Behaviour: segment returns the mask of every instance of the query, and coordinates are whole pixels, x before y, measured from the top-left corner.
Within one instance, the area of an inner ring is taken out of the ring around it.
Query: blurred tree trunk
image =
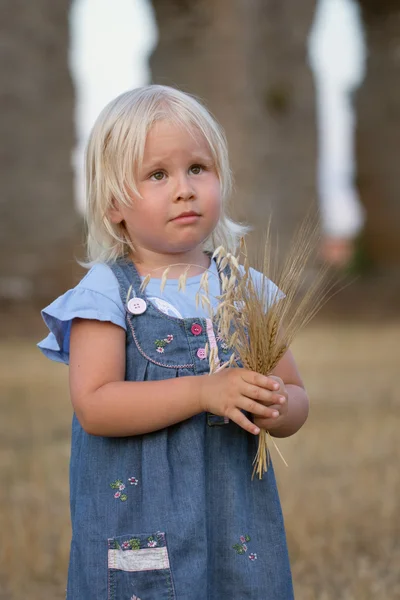
[[[278,230],[282,247],[287,244],[294,228],[313,205],[316,210],[315,174],[316,144],[313,82],[307,63],[306,46],[315,8],[315,0],[291,0],[284,2],[276,0],[153,0],[159,32],[159,42],[150,62],[154,82],[175,86],[201,97],[226,130],[236,185],[232,212],[235,218],[253,224],[262,232],[272,211],[274,226]]]
[[[68,1],[39,0],[35,2],[16,3],[9,0],[4,0],[0,6],[2,57],[0,64],[0,136],[2,141],[0,171],[2,184],[0,199],[0,300],[3,306],[13,307],[21,301],[27,310],[34,304],[39,304],[53,297],[69,284],[74,267],[73,245],[76,241],[78,220],[74,208],[71,166],[71,151],[74,140],[73,115],[73,91],[68,70]]]
[[[358,176],[361,200],[366,209],[366,224],[364,232],[364,242],[368,257],[378,267],[400,266],[400,188],[399,165],[400,139],[400,70],[399,53],[400,7],[398,0],[360,0],[368,50],[367,76],[358,95],[357,106],[358,116],[357,145]]]

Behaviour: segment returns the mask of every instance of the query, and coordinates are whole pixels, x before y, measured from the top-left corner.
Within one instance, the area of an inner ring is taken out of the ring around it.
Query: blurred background
[[[312,400],[310,419],[299,435],[278,444],[290,467],[275,460],[286,524],[297,600],[359,600],[400,598],[399,442],[400,396],[398,389],[400,325],[400,176],[398,162],[400,147],[400,4],[394,0],[134,0],[36,0],[35,4],[3,0],[0,5],[0,168],[2,187],[0,198],[0,408],[0,599],[58,600],[64,598],[70,534],[68,499],[69,430],[71,417],[67,369],[44,359],[34,345],[46,334],[39,309],[77,282],[83,273],[76,260],[84,257],[82,214],[84,204],[83,153],[89,130],[103,106],[122,91],[152,82],[172,85],[201,97],[226,130],[236,185],[231,205],[234,217],[262,229],[271,212],[283,252],[298,224],[310,210],[319,215],[322,238],[318,254],[353,283],[330,300],[312,324],[298,336],[293,348]]]

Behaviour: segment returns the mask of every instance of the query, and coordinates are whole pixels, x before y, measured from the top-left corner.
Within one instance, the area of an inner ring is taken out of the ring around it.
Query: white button
[[[128,311],[136,316],[145,312],[147,308],[147,305],[145,301],[141,298],[136,297],[130,299],[127,304]]]

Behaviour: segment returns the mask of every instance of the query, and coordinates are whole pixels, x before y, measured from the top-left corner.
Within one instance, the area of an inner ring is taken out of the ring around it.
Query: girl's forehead
[[[156,122],[152,125],[147,134],[144,147],[144,160],[150,155],[163,155],[167,153],[181,150],[184,148],[189,151],[200,152],[207,155],[211,158],[213,153],[209,143],[205,136],[195,124],[183,124],[164,120]]]
[[[155,122],[150,128],[147,134],[146,143],[155,140],[160,141],[165,140],[169,141],[177,137],[181,139],[188,139],[195,143],[200,144],[206,143],[208,145],[206,138],[199,128],[193,123],[181,123],[170,120],[161,120]]]

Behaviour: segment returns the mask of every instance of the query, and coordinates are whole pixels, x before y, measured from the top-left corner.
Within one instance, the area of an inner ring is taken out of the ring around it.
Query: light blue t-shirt
[[[78,318],[112,322],[126,330],[126,309],[121,299],[118,281],[110,267],[105,264],[95,264],[76,287],[69,290],[53,302],[42,311],[42,316],[51,333],[37,345],[47,357],[58,362],[69,363],[69,348],[71,324],[73,319]],[[188,318],[192,317],[207,318],[211,315],[206,306],[196,305],[196,295],[199,290],[202,274],[187,278],[185,291],[178,291],[178,279],[169,279],[161,292],[161,278],[152,278],[146,288],[146,293],[148,300],[164,313],[177,318]],[[208,280],[209,290],[208,297],[214,311],[218,304],[218,297],[221,293],[219,277],[215,261],[211,261]],[[268,280],[268,304],[279,299],[283,296],[274,283]],[[263,274],[251,269],[252,278],[257,289],[261,289]]]

